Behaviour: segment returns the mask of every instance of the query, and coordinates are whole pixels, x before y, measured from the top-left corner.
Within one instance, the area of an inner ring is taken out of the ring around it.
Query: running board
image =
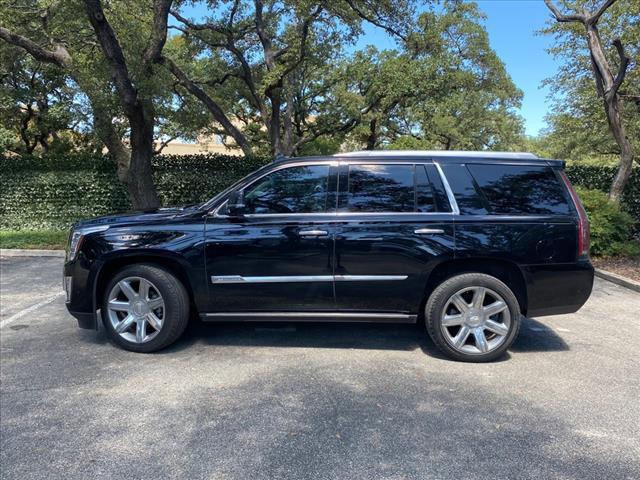
[[[258,322],[262,321],[271,322],[281,321],[294,322],[342,322],[346,323],[355,322],[402,323],[416,323],[417,319],[417,315],[397,313],[337,312],[222,312],[220,313],[208,313],[200,314],[201,320],[209,322]]]

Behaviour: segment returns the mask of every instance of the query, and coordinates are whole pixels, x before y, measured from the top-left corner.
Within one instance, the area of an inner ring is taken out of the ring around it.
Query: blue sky
[[[478,5],[487,17],[485,23],[490,39],[491,45],[505,64],[507,70],[514,82],[524,93],[520,114],[525,122],[526,134],[537,135],[540,129],[546,125],[544,118],[550,107],[547,97],[548,91],[540,87],[542,80],[553,75],[557,69],[557,62],[545,51],[552,39],[534,33],[543,27],[550,14],[542,0],[477,0]],[[355,50],[371,44],[380,49],[393,48],[395,44],[386,32],[369,24],[364,27],[365,33],[355,46]],[[206,7],[197,4],[184,10],[185,15],[197,19],[206,16]]]

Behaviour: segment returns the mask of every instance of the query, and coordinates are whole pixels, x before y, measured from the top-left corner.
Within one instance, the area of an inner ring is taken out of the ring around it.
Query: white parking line
[[[51,303],[61,296],[64,295],[64,291],[60,291],[53,296],[27,308],[1,321],[0,322],[0,329],[19,319],[32,312],[46,305]]]

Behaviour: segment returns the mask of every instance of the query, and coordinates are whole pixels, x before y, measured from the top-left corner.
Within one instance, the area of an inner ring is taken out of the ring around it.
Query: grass
[[[60,230],[0,230],[0,248],[31,249],[64,249],[68,239],[68,231]]]

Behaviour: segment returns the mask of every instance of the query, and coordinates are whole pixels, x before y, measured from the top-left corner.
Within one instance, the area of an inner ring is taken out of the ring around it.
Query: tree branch
[[[605,0],[604,2],[598,10],[587,19],[588,23],[593,24],[597,23],[599,19],[602,15],[611,5],[617,1],[618,0]]]
[[[5,28],[0,26],[0,37],[8,43],[22,48],[32,55],[37,60],[56,65],[63,68],[67,68],[71,66],[72,62],[72,58],[66,48],[60,44],[55,44],[53,50],[48,50],[44,48],[28,38],[12,32]]]
[[[354,11],[360,18],[398,37],[404,41],[407,40],[406,36],[401,33],[392,27],[386,25],[378,19],[373,16],[369,15],[357,6],[353,0],[347,0],[347,3]]]
[[[115,33],[105,16],[100,0],[85,0],[85,5],[90,22],[102,47],[103,52],[108,62],[124,108],[128,115],[134,115],[133,110],[137,102],[137,91],[131,81],[123,52]]]
[[[207,108],[214,118],[235,141],[247,156],[251,155],[252,151],[251,146],[242,132],[232,124],[222,108],[201,88],[196,84],[170,59],[166,57],[162,57],[159,62],[164,64],[171,72],[185,89],[186,89],[203,103]]]
[[[161,56],[163,48],[166,42],[167,32],[168,16],[173,0],[156,0],[154,3],[154,21],[149,44],[144,54],[144,60],[147,65],[158,62]]]
[[[630,58],[626,56],[622,43],[620,39],[616,39],[613,43],[617,51],[620,58],[620,62],[619,66],[618,71],[614,80],[613,84],[607,93],[613,95],[617,94],[618,90],[623,82],[625,77],[627,68],[630,61]]]
[[[552,0],[544,0],[545,4],[551,11],[558,22],[578,22],[586,24],[588,20],[587,16],[583,14],[576,14],[566,15],[562,14],[558,8],[552,3]]]

